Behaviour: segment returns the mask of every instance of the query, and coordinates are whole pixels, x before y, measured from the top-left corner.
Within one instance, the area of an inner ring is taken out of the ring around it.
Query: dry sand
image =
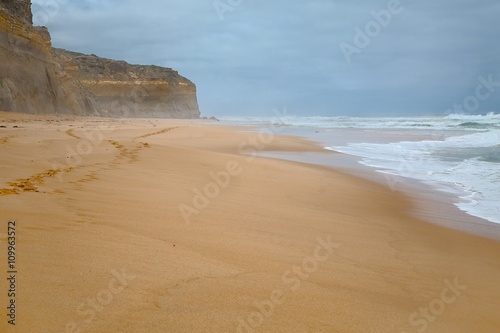
[[[190,121],[85,119],[32,116],[1,113],[0,119],[0,162],[1,276],[1,332],[354,332],[493,332],[500,332],[500,243],[432,225],[409,216],[410,200],[382,186],[323,167],[242,155],[256,150],[318,151],[322,148],[304,139],[252,133]],[[7,223],[16,220],[16,326],[7,325]]]

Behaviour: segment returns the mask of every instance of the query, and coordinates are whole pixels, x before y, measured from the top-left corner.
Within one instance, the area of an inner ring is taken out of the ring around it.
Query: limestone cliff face
[[[123,117],[146,117],[195,118],[199,117],[195,85],[171,69],[154,66],[144,66],[130,65],[121,61],[115,61],[51,48],[50,35],[45,27],[32,27],[31,4],[29,0],[0,0],[0,111],[13,111],[46,114],[97,115]]]
[[[20,19],[25,21],[27,23],[32,24],[31,0],[0,0],[0,7],[7,11],[14,16]]]
[[[85,92],[85,88],[64,75],[57,64],[52,60],[50,36],[46,28],[31,26],[31,18],[30,1],[15,0],[11,1],[1,0],[0,5],[0,110],[7,111],[16,111],[32,113],[98,114],[91,99]]]
[[[64,71],[76,78],[87,88],[91,91],[95,99],[97,107],[107,116],[130,117],[156,117],[179,118],[198,118],[200,114],[197,102],[195,85],[172,69],[155,66],[148,66],[132,65],[125,62],[101,58],[94,55],[86,55],[53,48],[53,56],[63,67]]]

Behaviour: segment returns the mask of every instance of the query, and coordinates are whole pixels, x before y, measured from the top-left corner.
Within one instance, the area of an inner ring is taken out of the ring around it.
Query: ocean
[[[373,118],[351,117],[302,117],[296,116],[262,117],[221,117],[222,122],[234,125],[243,125],[258,126],[282,133],[308,136],[323,143],[326,149],[354,156],[362,164],[384,174],[389,187],[396,188],[401,177],[419,181],[431,186],[436,190],[445,192],[454,197],[454,204],[467,214],[500,224],[500,114],[490,113],[486,115],[461,115],[455,114],[439,117],[395,117]],[[351,134],[339,137],[339,132]]]

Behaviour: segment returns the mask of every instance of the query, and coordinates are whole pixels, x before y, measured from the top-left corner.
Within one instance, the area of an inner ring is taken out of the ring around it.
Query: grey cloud
[[[141,1],[55,0],[61,3],[56,15],[51,16],[47,23],[53,37],[54,46],[142,64],[155,64],[174,68],[197,84],[202,113],[209,115],[240,114],[270,115],[272,109],[287,106],[290,113],[309,115],[368,115],[441,114],[454,103],[458,103],[474,89],[478,76],[492,74],[500,80],[499,65],[500,47],[496,41],[500,25],[500,4],[495,0],[465,1],[401,1],[404,8],[401,14],[392,17],[391,23],[348,63],[339,47],[342,42],[353,43],[355,25],[362,28],[373,18],[369,12],[387,8],[388,1],[281,0],[267,1],[262,0],[244,1],[220,20],[211,0],[194,0],[172,1],[149,0]],[[500,92],[481,105],[479,112],[498,111],[500,97]],[[34,0],[34,4],[44,4],[45,0]]]

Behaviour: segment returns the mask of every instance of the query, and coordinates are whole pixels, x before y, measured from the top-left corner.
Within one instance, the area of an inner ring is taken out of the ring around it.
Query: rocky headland
[[[198,118],[200,114],[197,102],[195,85],[172,69],[155,66],[131,65],[123,61],[118,61],[52,48],[50,35],[46,27],[33,27],[32,20],[31,4],[29,0],[0,0],[0,111],[11,111],[38,114],[70,114],[84,116],[179,118]]]
[[[84,87],[90,91],[99,110],[106,116],[139,117],[199,118],[199,112],[196,97],[196,87],[192,82],[181,76],[175,71],[169,68],[154,66],[131,65],[124,61],[118,61],[53,48],[52,54],[57,63],[61,65],[64,72],[77,79]]]

